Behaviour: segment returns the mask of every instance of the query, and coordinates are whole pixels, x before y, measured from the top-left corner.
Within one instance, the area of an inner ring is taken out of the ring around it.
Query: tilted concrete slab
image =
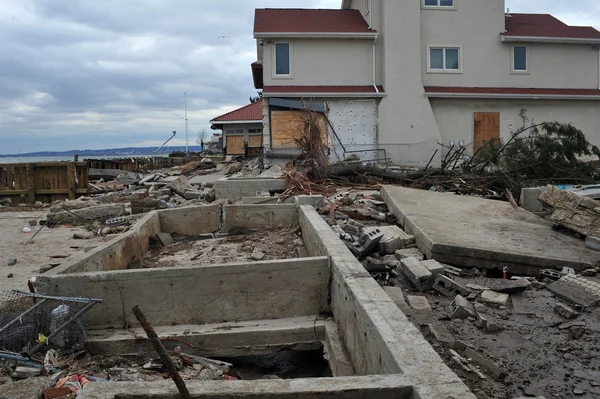
[[[506,265],[512,273],[538,274],[539,270],[547,268],[560,269],[566,266],[579,270],[592,268],[598,259],[597,254],[585,248],[585,244],[580,240],[552,230],[550,223],[522,209],[515,209],[508,203],[446,193],[439,193],[393,186],[384,186],[381,190],[383,198],[406,231],[415,236],[419,248],[430,259],[459,266],[493,269],[501,269]]]

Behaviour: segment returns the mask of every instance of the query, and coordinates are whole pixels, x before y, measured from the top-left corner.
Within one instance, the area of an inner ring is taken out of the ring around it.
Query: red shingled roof
[[[473,94],[482,95],[480,94],[500,95],[504,94],[511,95],[537,95],[544,96],[548,95],[553,96],[600,96],[600,90],[596,89],[569,89],[547,88],[509,88],[487,87],[439,87],[427,86],[424,91],[427,93],[460,94]]]
[[[263,120],[262,99],[261,100],[225,114],[213,119],[211,122],[224,122],[247,121],[255,121],[259,122]]]
[[[264,93],[339,93],[375,93],[375,90],[373,86],[266,86],[263,90]],[[380,93],[384,93],[384,87],[378,86]]]
[[[570,26],[559,20],[553,16],[548,14],[511,14],[506,16],[506,32],[503,36],[510,37],[544,37],[594,39],[600,39],[600,32],[592,27]]]
[[[315,9],[256,9],[255,15],[254,34],[267,33],[375,33],[376,31],[370,29],[367,23],[358,10],[337,10]]]

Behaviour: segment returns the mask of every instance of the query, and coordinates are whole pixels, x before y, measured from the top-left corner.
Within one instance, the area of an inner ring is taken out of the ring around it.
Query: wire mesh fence
[[[0,350],[15,353],[32,353],[42,348],[60,350],[64,353],[74,352],[83,348],[86,338],[85,330],[80,317],[86,311],[101,300],[86,298],[52,297],[18,291],[5,291],[0,294]]]

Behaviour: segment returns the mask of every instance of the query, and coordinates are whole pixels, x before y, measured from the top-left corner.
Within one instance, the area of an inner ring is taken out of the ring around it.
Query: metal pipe
[[[376,41],[377,37],[376,35],[373,41],[373,85],[376,94],[380,94],[380,92],[377,86],[376,79]]]
[[[29,359],[22,357],[8,354],[0,353],[0,359],[10,360],[18,362],[19,364],[24,366],[38,369],[42,369],[44,367],[40,365],[35,363],[31,363]]]
[[[0,335],[10,327],[19,321],[25,316],[43,304],[48,300],[46,299],[41,300],[43,301],[38,302],[33,306],[29,308],[11,321],[4,326],[0,329]]]
[[[51,334],[47,338],[47,342],[48,342],[61,332],[73,322],[86,312],[98,302],[91,302],[88,304],[78,312],[71,318],[60,326]],[[45,342],[41,342],[33,348],[26,353],[30,358],[34,354],[45,345]]]
[[[33,293],[17,290],[13,290],[12,292],[25,296],[41,299],[47,299],[54,300],[62,302],[69,302],[88,303],[93,302],[98,303],[102,303],[103,301],[102,299],[92,298],[72,297],[52,296]]]
[[[152,153],[152,158],[154,158],[155,154],[159,151],[170,141],[175,137],[176,133],[176,131],[173,131],[173,135],[158,148]]]

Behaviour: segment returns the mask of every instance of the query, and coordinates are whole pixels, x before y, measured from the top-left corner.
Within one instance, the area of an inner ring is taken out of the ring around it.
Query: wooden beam
[[[35,183],[34,168],[34,164],[30,163],[31,164],[27,164],[26,168],[27,190],[27,199],[28,197],[27,203],[31,205],[34,205],[36,201],[35,194]]]

